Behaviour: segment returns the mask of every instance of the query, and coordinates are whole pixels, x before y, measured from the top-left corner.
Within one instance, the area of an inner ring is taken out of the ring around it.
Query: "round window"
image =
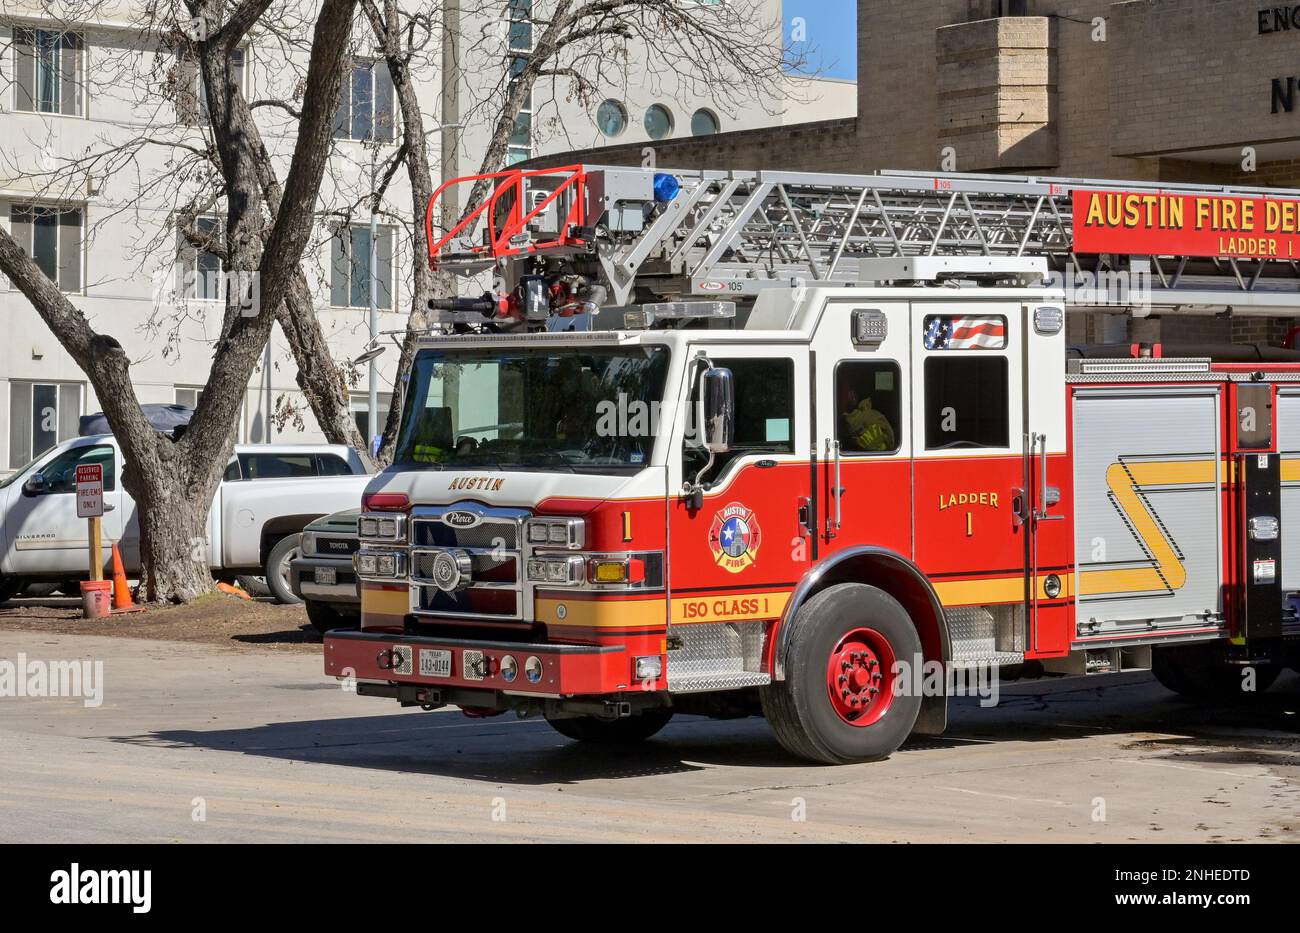
[[[672,114],[667,108],[656,103],[647,109],[644,119],[644,126],[649,136],[656,140],[662,139],[670,135],[674,126]]]
[[[606,137],[616,137],[623,133],[627,126],[627,114],[623,104],[610,98],[600,104],[597,110],[596,117],[599,131]]]
[[[712,135],[720,132],[720,125],[718,117],[711,111],[707,109],[699,109],[693,114],[691,126],[692,134],[696,136]]]

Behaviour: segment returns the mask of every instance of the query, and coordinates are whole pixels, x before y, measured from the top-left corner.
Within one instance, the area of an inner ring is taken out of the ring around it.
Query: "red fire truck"
[[[1066,346],[1070,315],[1291,315],[1300,313],[1297,202],[1276,191],[911,173],[856,176],[574,167],[490,175],[491,196],[441,237],[434,224],[446,185],[429,205],[430,262],[486,289],[483,295],[435,302],[407,385],[396,462],[368,486],[360,522],[361,629],[325,638],[325,672],[406,706],[543,716],[564,736],[601,743],[646,739],[678,712],[724,717],[762,714],[791,753],[827,764],[880,759],[914,733],[942,732],[954,676],[982,668],[1048,676],[1151,668],[1164,685],[1189,696],[1226,698],[1267,684],[1294,659],[1300,568],[1300,353],[1273,347]]]

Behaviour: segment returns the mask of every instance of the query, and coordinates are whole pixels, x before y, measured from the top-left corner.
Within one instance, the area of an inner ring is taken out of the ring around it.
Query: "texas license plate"
[[[335,569],[331,568],[319,568],[315,570],[315,583],[322,585],[335,585],[337,578]]]
[[[421,676],[438,677],[451,677],[452,655],[451,650],[431,649],[421,649],[419,653],[419,672]]]

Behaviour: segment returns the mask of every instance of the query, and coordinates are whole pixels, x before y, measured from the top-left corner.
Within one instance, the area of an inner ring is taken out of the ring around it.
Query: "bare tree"
[[[318,191],[331,150],[333,120],[355,8],[355,0],[324,0],[316,17],[298,127],[290,166],[273,212],[268,204],[264,167],[269,160],[238,79],[237,49],[268,9],[272,0],[184,0],[184,5],[148,3],[142,29],[185,37],[203,80],[224,209],[225,267],[240,286],[227,289],[220,334],[215,344],[208,380],[189,428],[178,441],[154,431],[141,410],[129,372],[130,362],[119,340],[95,330],[88,319],[6,232],[0,231],[0,268],[28,299],[66,351],[88,376],[128,463],[121,481],[137,504],[141,534],[142,582],[146,600],[185,601],[212,589],[204,546],[206,514],[232,447],[234,430],[247,385],[269,336],[275,312],[290,293],[313,228]]]
[[[435,190],[429,155],[428,128],[416,94],[418,71],[435,65],[440,27],[462,48],[452,67],[480,78],[491,74],[495,63],[498,81],[474,81],[477,92],[459,117],[467,123],[478,117],[491,127],[475,173],[484,176],[503,168],[511,136],[524,107],[538,92],[591,107],[600,91],[623,84],[632,48],[646,56],[639,64],[653,93],[675,98],[708,96],[724,113],[755,100],[774,112],[790,97],[785,72],[802,67],[802,60],[793,60],[782,42],[780,23],[769,20],[758,0],[733,0],[720,4],[683,3],[679,0],[550,0],[535,5],[514,0],[437,0],[406,11],[394,0],[361,0],[361,6],[392,76],[401,116],[402,152],[410,183],[412,203],[411,242],[415,259],[410,318],[403,342],[379,456],[384,464],[391,459],[400,418],[402,395],[431,297],[449,295],[453,285],[444,277],[436,278],[426,264],[429,245],[423,221],[425,209]],[[489,193],[493,182],[486,178],[473,185],[458,214],[434,219],[443,232],[468,217]],[[527,7],[534,39],[526,53],[511,52],[511,26]],[[495,21],[499,26],[476,34],[460,22]]]

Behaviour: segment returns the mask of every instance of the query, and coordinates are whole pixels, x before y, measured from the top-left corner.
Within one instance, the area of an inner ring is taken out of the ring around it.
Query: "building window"
[[[175,386],[175,403],[182,406],[192,409],[196,409],[203,394],[203,387],[191,387]]]
[[[11,381],[9,401],[9,468],[17,469],[39,456],[60,442],[77,436],[79,432],[79,420],[82,413],[82,386],[78,383],[39,383]]]
[[[836,438],[840,443],[842,452],[847,456],[870,454],[893,453],[899,451],[902,420],[901,369],[894,361],[845,361],[837,366],[835,375],[837,416]]]
[[[532,0],[509,0],[510,25],[509,30],[509,80],[513,83],[526,69],[533,47]],[[506,166],[513,165],[532,157],[533,125],[533,100],[531,90],[522,103],[514,122],[506,153]]]
[[[197,246],[189,240],[183,232],[178,232],[178,271],[177,294],[184,299],[221,300],[223,275],[220,259],[215,253]],[[195,222],[195,232],[202,238],[210,239],[220,236],[221,222],[215,217],[196,217]]]
[[[187,50],[178,50],[177,55],[177,104],[178,116],[182,122],[190,125],[207,124],[209,120],[208,101],[200,66],[196,58]],[[231,52],[230,61],[236,85],[243,93],[245,89],[245,51],[240,47]]]
[[[720,132],[720,121],[716,114],[702,107],[693,114],[691,124],[692,135],[697,136],[713,135]]]
[[[331,239],[331,306],[365,308],[370,305],[370,228],[366,226],[342,227]],[[378,271],[377,308],[392,309],[393,263],[393,231],[391,227],[379,227],[376,243],[376,260]]]
[[[355,394],[350,396],[350,407],[353,418],[361,435],[369,441],[373,441],[374,436],[382,432],[387,422],[388,417],[392,402],[392,393],[378,393],[377,425],[372,430],[369,424],[369,407],[368,394]]]
[[[600,104],[597,110],[596,118],[599,131],[606,137],[617,137],[625,131],[628,123],[628,118],[626,109],[621,102],[611,99],[607,99]]]
[[[1003,356],[962,355],[958,356],[936,356],[925,359],[925,406],[926,448],[932,450],[983,448],[1005,448],[1009,446],[1009,403],[1008,362]]]
[[[33,259],[44,274],[67,293],[81,290],[81,260],[83,209],[38,205],[10,205],[11,234],[20,247]]]
[[[15,87],[15,109],[21,111],[81,116],[83,110],[84,79],[82,54],[85,42],[80,34],[41,29],[15,28],[13,32]]]
[[[671,111],[663,105],[655,104],[647,109],[644,116],[644,126],[648,134],[652,139],[659,140],[667,137],[673,132],[674,122]]]
[[[363,141],[391,142],[395,137],[396,120],[394,88],[386,63],[378,60],[356,60],[352,65],[350,76],[343,84],[336,113],[334,137]]]

